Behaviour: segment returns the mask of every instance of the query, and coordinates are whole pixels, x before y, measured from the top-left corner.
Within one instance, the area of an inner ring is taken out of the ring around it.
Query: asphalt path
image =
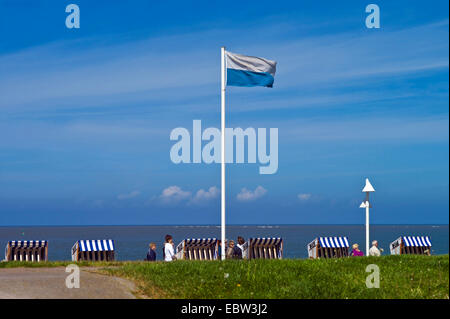
[[[131,282],[121,278],[95,273],[95,268],[80,268],[80,288],[68,288],[66,285],[66,279],[71,273],[66,272],[66,268],[62,267],[40,268],[0,268],[0,299],[105,299],[134,299],[135,285]]]

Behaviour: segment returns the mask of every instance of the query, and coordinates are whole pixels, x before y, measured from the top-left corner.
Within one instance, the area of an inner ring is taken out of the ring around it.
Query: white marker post
[[[366,256],[370,255],[369,254],[369,245],[370,247],[369,240],[369,207],[370,205],[368,199],[366,202]]]
[[[371,192],[375,192],[375,190],[371,184],[368,178],[366,178],[366,182],[365,186],[362,191],[364,193],[365,191],[366,195],[366,199],[362,203],[359,208],[365,208],[366,210],[366,256],[369,256],[369,209],[371,206],[369,200],[369,193]]]
[[[225,49],[224,45],[221,49],[221,259],[225,260],[226,256],[225,237],[226,239],[225,230],[225,225],[226,221],[225,216],[225,156],[225,104],[226,82],[226,78]]]

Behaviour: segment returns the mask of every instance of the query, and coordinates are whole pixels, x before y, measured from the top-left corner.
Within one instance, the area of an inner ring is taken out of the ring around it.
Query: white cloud
[[[147,101],[149,97],[172,99],[177,97],[172,91],[185,89],[183,96],[203,96],[208,90],[201,89],[204,85],[214,87],[217,81],[214,48],[215,39],[236,35],[235,30],[221,29],[185,34],[171,35],[128,41],[121,35],[116,35],[112,44],[105,37],[68,40],[37,46],[0,56],[0,64],[3,68],[0,73],[1,106],[16,110],[18,105],[31,105],[35,111],[38,104],[47,108],[49,104],[59,110],[62,104],[75,107],[94,104],[109,106],[113,103],[124,103],[116,95],[126,94],[126,103]],[[265,29],[253,29],[236,37],[235,49],[276,58],[280,63],[277,87],[296,89],[307,85],[317,87],[319,83],[333,83],[339,85],[348,81],[368,81],[377,76],[388,77],[395,75],[448,69],[448,42],[440,40],[448,37],[448,20],[378,33],[353,31],[305,37],[287,38],[281,41],[277,30],[304,28],[302,24],[282,22],[283,28],[277,22]],[[248,40],[257,34],[267,36],[263,47]],[[291,107],[298,107],[298,97],[294,97]],[[151,70],[156,76],[149,77],[145,70]],[[269,103],[272,108],[279,107],[279,103]],[[192,73],[197,76],[192,84]],[[196,62],[193,64],[183,62],[187,60]],[[199,44],[199,38],[207,40]],[[374,46],[384,49],[373,50]],[[191,83],[187,89],[185,83]],[[316,97],[322,97],[320,92]]]
[[[298,199],[302,201],[306,201],[310,199],[311,199],[312,195],[307,193],[302,193],[297,195]]]
[[[238,195],[237,194],[237,199],[240,201],[250,201],[255,200],[263,196],[267,193],[267,190],[262,187],[263,186],[259,186],[253,191],[249,190],[245,188],[244,187]]]
[[[177,203],[181,201],[189,199],[191,196],[191,192],[182,190],[179,186],[170,186],[163,190],[159,198],[160,199],[162,203],[168,204],[172,204]]]
[[[174,185],[166,188],[162,192],[157,198],[161,203],[166,204],[176,204],[183,201],[187,202],[187,205],[201,205],[206,204],[212,200],[218,198],[220,191],[217,187],[213,186],[208,188],[207,190],[203,189],[198,190],[194,196],[193,192],[185,190],[178,186]]]
[[[192,198],[191,203],[196,204],[203,204],[218,197],[220,191],[217,187],[213,186],[206,191],[202,189],[198,190],[194,197]]]
[[[120,194],[116,197],[120,200],[130,199],[136,197],[140,195],[141,193],[141,192],[136,190],[134,191],[129,192],[131,193]]]

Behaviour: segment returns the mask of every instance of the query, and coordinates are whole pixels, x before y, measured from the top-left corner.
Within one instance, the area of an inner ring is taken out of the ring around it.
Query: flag
[[[230,86],[242,86],[246,87],[257,86],[272,87],[273,85],[277,62],[266,59],[265,58],[241,55],[225,51],[226,69],[226,84]]]

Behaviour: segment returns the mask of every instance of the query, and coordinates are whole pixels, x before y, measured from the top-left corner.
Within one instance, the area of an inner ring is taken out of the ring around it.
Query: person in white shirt
[[[247,258],[247,252],[248,251],[244,250],[245,239],[243,237],[239,236],[238,235],[237,242],[237,247],[241,249],[242,253],[242,258],[245,259]]]
[[[165,236],[164,255],[164,260],[168,262],[175,260],[176,260],[175,252],[174,247],[173,239],[171,235],[167,235]]]
[[[369,250],[369,256],[380,256],[383,249],[379,249],[378,247],[378,243],[375,239],[373,242],[372,240],[372,246]]]

